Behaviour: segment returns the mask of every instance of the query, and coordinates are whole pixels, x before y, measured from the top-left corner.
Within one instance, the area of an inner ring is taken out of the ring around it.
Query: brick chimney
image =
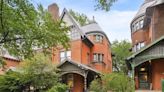
[[[52,17],[52,19],[57,20],[59,19],[59,8],[57,4],[55,3],[52,4],[48,6],[48,10]]]

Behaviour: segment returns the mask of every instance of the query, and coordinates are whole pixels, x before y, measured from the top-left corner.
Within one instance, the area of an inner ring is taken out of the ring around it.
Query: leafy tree
[[[1,75],[0,78],[0,92],[32,92],[30,91],[37,92],[44,92],[52,88],[52,87],[60,90],[61,88],[62,87],[67,87],[64,85],[59,83],[58,78],[59,76],[58,71],[55,66],[56,65],[52,65],[51,60],[47,57],[43,56],[43,54],[40,54],[34,57],[29,60],[30,59],[24,60],[27,62],[22,62],[18,68],[14,71],[8,71],[5,75]],[[64,89],[66,88],[62,88]]]
[[[30,54],[32,57],[33,49],[34,48],[49,48],[53,46],[60,45],[67,46],[68,44],[68,40],[69,40],[66,34],[68,30],[68,28],[64,25],[61,26],[61,24],[65,24],[63,22],[59,20],[57,21],[52,20],[51,16],[50,15],[46,9],[45,11],[41,5],[38,5],[38,6],[37,10],[32,3],[31,4],[30,0],[1,0],[0,3],[0,48],[6,49],[10,54],[22,57],[28,57]]]
[[[81,14],[72,10],[69,10],[69,12],[75,19],[81,26],[83,26],[89,23],[89,20],[85,14]]]
[[[116,92],[134,92],[133,80],[124,74],[122,73],[114,73],[110,74],[103,74],[101,77],[101,82],[100,79],[96,79],[93,81],[92,82],[90,86],[90,88],[91,92],[93,91],[94,92],[109,92],[107,91]]]
[[[97,5],[95,5],[96,11],[98,9],[102,10],[109,11],[111,6],[114,5],[112,4],[118,0],[95,0],[97,3]]]
[[[113,41],[112,46],[112,52],[114,55],[113,60],[112,58],[113,62],[112,60],[113,64],[113,70],[117,72],[124,72],[126,75],[128,72],[128,70],[126,64],[125,59],[132,54],[130,50],[129,50],[131,47],[131,43],[125,40],[121,41],[120,42],[116,40],[117,41]]]

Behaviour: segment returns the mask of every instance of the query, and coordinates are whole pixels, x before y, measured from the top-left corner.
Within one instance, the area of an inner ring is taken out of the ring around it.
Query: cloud
[[[95,18],[95,19],[107,35],[109,37],[110,41],[113,41],[117,39],[118,40],[122,40],[126,39],[130,41],[131,40],[130,31],[130,23],[132,19],[136,13],[136,11],[121,11],[113,10],[109,12],[96,12],[86,13],[91,19],[93,15]]]
[[[95,0],[85,0],[80,2],[80,3],[76,1],[76,2],[73,0],[39,0],[36,2],[41,3],[42,3],[45,8],[49,6],[48,5],[54,2],[58,3],[58,4],[60,8],[60,14],[65,6],[68,9],[72,9],[77,12],[86,14],[90,18],[92,18],[92,16],[95,16],[95,20],[99,23],[100,27],[102,28],[109,38],[111,42],[117,39],[118,40],[122,40],[126,39],[131,40],[130,31],[130,23],[132,19],[136,13],[136,11],[130,10],[129,9],[123,10],[113,9],[108,12],[100,11],[94,11],[94,7],[93,7],[95,3],[93,1]],[[115,5],[122,3],[126,3],[130,1],[128,0],[119,0]],[[83,5],[83,9],[82,7]],[[89,3],[86,3],[87,2]]]

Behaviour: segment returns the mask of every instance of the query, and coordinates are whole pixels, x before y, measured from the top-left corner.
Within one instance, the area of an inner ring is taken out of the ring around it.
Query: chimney
[[[55,3],[52,4],[48,6],[48,10],[52,17],[52,19],[57,20],[59,19],[59,8],[57,4]]]

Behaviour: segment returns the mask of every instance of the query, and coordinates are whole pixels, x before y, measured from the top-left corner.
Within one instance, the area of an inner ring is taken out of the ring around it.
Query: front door
[[[149,89],[150,88],[149,85],[148,76],[148,72],[144,71],[141,72],[140,70],[139,77],[139,88],[142,89]]]

